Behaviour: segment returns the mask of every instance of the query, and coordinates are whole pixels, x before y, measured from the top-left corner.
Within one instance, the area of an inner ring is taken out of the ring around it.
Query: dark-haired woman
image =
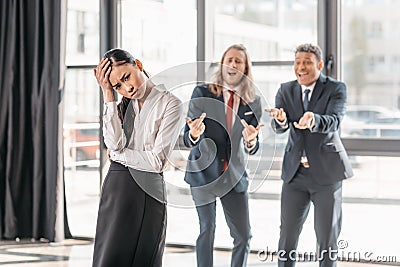
[[[105,143],[110,152],[111,164],[103,185],[98,214],[93,260],[93,267],[156,266],[161,266],[163,252],[165,243],[166,219],[165,189],[162,172],[179,134],[180,124],[182,117],[182,108],[181,101],[175,96],[166,90],[163,85],[156,85],[151,82],[140,61],[124,50],[118,49],[112,49],[106,53],[94,71],[95,76],[103,92],[104,99],[103,134]],[[123,97],[121,101],[117,106],[114,98],[113,89]]]

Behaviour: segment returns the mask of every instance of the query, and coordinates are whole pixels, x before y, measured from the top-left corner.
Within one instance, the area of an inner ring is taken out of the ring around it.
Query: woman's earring
[[[137,59],[135,59],[135,62],[138,67],[140,71],[143,71],[143,67],[141,61]]]

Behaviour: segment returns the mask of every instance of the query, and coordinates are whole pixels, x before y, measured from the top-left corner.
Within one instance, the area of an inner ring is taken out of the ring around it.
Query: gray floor
[[[93,245],[92,241],[76,240],[67,240],[60,243],[32,243],[28,241],[23,241],[19,243],[11,242],[0,242],[0,265],[12,267],[68,267],[84,267],[91,266],[91,260]],[[196,266],[195,254],[192,248],[185,248],[167,247],[164,254],[163,267],[191,266]],[[215,267],[229,267],[230,251],[214,251]],[[247,266],[277,266],[276,260],[272,261],[268,259],[261,260],[256,253],[252,253],[249,257]],[[338,267],[375,267],[394,266],[392,265],[372,264],[366,263],[340,261]],[[315,262],[299,262],[296,266],[305,267],[316,267],[319,265]]]
[[[342,258],[367,257],[373,262],[381,261],[379,265],[375,264],[340,261],[338,267],[346,267],[395,266],[388,261],[400,261],[400,232],[397,228],[400,224],[400,174],[398,170],[400,158],[385,158],[365,157],[353,159],[355,164],[355,177],[344,182],[343,189],[343,226],[339,241],[343,248],[338,252]],[[190,195],[182,193],[187,187],[183,180],[182,172],[170,170],[165,172],[166,181],[170,184],[169,195],[167,237],[167,247],[164,254],[164,266],[196,266],[196,259],[193,247],[199,230],[196,211],[190,204]],[[276,261],[269,258],[264,261],[257,256],[257,252],[263,250],[276,251],[279,234],[280,189],[282,183],[279,179],[279,171],[273,169],[268,173],[268,179],[262,183],[258,180],[253,180],[250,189],[252,193],[249,201],[252,232],[251,248],[254,253],[249,256],[248,266],[277,266]],[[90,266],[93,248],[93,241],[77,240],[67,240],[61,243],[35,243],[23,240],[23,242],[0,242],[0,266],[33,266],[53,267],[64,266]],[[80,168],[66,170],[66,191],[69,225],[74,236],[93,238],[95,229],[100,191],[98,170],[94,168]],[[219,201],[217,207],[217,225],[215,243],[217,249],[214,256],[216,267],[229,266],[230,254],[232,243]],[[315,236],[313,228],[313,210],[312,207],[300,237],[299,248],[302,252],[311,253],[315,252]],[[300,263],[296,266],[304,267],[319,266],[314,262]],[[188,246],[186,248],[176,248],[176,244]]]
[[[400,158],[385,158],[365,157],[352,159],[357,165],[354,178],[344,181],[343,186],[343,220],[340,241],[343,248],[339,253],[358,255],[363,259],[366,255],[373,258],[390,257],[400,261],[400,232],[397,228],[400,224],[400,173],[396,170],[400,163]],[[268,179],[262,183],[253,180],[251,191],[251,198],[249,202],[252,232],[251,249],[256,251],[263,250],[276,251],[279,236],[280,212],[280,190],[282,183],[277,177],[279,172],[272,169],[268,175]],[[69,224],[74,236],[94,237],[96,223],[99,193],[98,182],[98,172],[92,170],[84,169],[70,175],[66,174],[66,187]],[[191,197],[181,192],[188,187],[183,180],[182,172],[171,170],[164,173],[167,181],[171,185],[168,197],[169,203],[168,207],[167,244],[173,244],[194,245],[199,231],[196,209],[190,205]],[[316,243],[313,225],[313,210],[311,205],[310,212],[301,234],[298,248],[303,252],[311,253],[315,251]],[[232,245],[232,240],[222,212],[221,204],[217,201],[217,222],[215,246],[230,249]]]
[[[338,253],[343,259],[358,255],[362,257],[367,253],[372,261],[386,258],[387,261],[400,261],[399,248],[400,233],[397,229],[399,224],[398,213],[399,205],[385,205],[345,203],[343,207],[344,221],[341,237],[342,244],[347,245]],[[23,266],[59,267],[70,266],[74,267],[91,266],[91,260],[93,249],[93,242],[89,240],[66,240],[60,243],[33,243],[27,239],[20,242],[0,242],[0,266],[18,267]],[[193,248],[198,232],[197,217],[195,209],[168,206],[167,246],[164,255],[164,267],[170,267],[183,266],[187,267],[196,266],[196,258]],[[279,200],[270,200],[250,199],[253,238],[251,244],[252,253],[249,257],[247,266],[277,266],[276,259],[266,258],[259,258],[257,252],[261,250],[276,251],[276,246],[279,233]],[[215,260],[215,267],[229,266],[230,258],[231,239],[218,201],[217,206],[218,213],[214,256]],[[312,209],[300,237],[299,250],[310,253],[315,250],[315,238],[312,221]],[[338,267],[361,267],[400,266],[390,262],[377,264],[361,263],[343,260],[338,263]],[[317,262],[299,262],[297,266],[304,267],[318,267]],[[80,221],[80,225],[83,230],[89,231],[94,225]]]

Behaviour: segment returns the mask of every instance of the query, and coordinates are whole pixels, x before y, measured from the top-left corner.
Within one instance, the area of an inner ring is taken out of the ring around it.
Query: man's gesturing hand
[[[191,118],[187,117],[186,116],[186,121],[190,130],[190,134],[193,140],[194,138],[194,140],[198,139],[201,134],[203,134],[203,133],[205,129],[205,125],[203,122],[204,118],[206,117],[206,113],[202,113],[200,117],[192,121]]]
[[[265,109],[266,112],[269,112],[270,117],[271,117],[283,123],[286,119],[286,114],[283,109],[284,108],[276,109],[278,108],[273,108],[271,109]]]
[[[260,124],[256,127],[255,127],[252,125],[248,125],[246,121],[243,119],[242,118],[241,122],[244,127],[242,134],[245,142],[251,142],[256,139],[257,135],[258,135],[259,131],[263,125],[261,124]]]
[[[295,121],[293,125],[297,128],[300,129],[310,129],[310,131],[315,124],[314,112],[305,112],[301,118],[300,119],[298,123],[296,122]]]

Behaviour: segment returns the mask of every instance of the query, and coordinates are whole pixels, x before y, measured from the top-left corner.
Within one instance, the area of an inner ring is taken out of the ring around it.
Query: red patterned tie
[[[229,135],[232,125],[233,108],[234,96],[234,91],[229,90],[230,96],[228,100],[228,106],[226,110],[226,119],[227,131]],[[225,159],[223,169],[224,172],[228,167],[228,159]]]
[[[228,134],[229,134],[232,126],[232,118],[233,108],[234,96],[234,92],[230,90],[229,89],[230,96],[228,102],[228,107],[226,111],[226,115],[227,129]]]

